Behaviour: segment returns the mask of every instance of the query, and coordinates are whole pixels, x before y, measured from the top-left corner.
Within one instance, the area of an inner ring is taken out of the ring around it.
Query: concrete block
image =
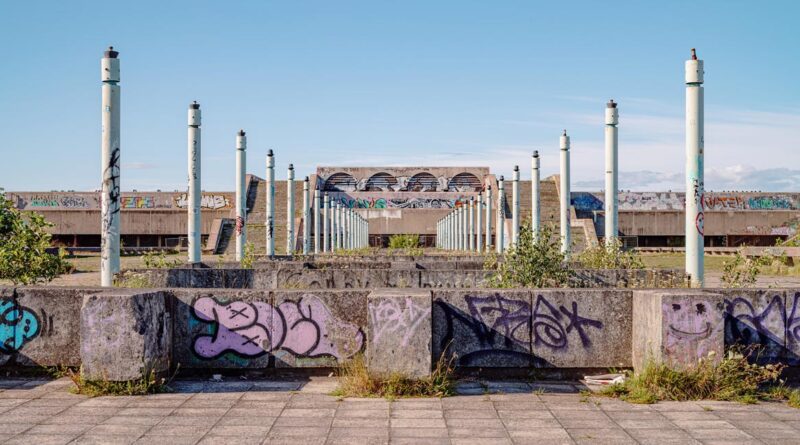
[[[753,361],[763,364],[781,361],[794,365],[798,363],[797,357],[798,350],[790,327],[796,304],[793,291],[774,290],[721,289],[717,292],[724,294],[725,340],[726,347],[737,345],[757,349],[752,356]]]
[[[91,289],[84,290],[72,288],[34,287],[30,288],[0,288],[0,365],[45,366],[67,365],[76,366],[80,364],[80,311],[83,293],[91,293],[100,291]]]
[[[277,288],[277,271],[270,269],[255,268],[253,271],[253,275],[252,288],[262,290],[271,290]]]
[[[631,323],[632,292],[624,290],[567,289],[569,290],[534,290],[532,300],[532,344],[535,366],[542,368],[567,368],[630,367],[632,363],[631,350],[632,322]]]
[[[248,368],[255,369],[268,368],[270,364],[270,353],[272,346],[273,300],[270,291],[254,290],[223,290],[176,289],[171,291],[174,301],[174,335],[173,360],[183,368]]]
[[[363,351],[366,341],[365,335],[367,324],[367,298],[369,290],[350,291],[346,290],[301,290],[297,291],[274,291],[272,350],[276,367],[331,367]]]
[[[311,269],[296,269],[292,268],[286,269],[281,268],[276,271],[275,289],[328,289],[334,287],[333,270]]]
[[[433,359],[436,360],[445,353],[448,358],[455,356],[454,364],[465,367],[525,367],[531,365],[531,295],[529,291],[506,290],[461,290],[457,291],[433,290]]]
[[[410,377],[422,378],[429,376],[432,368],[431,333],[431,292],[418,289],[380,289],[371,292],[368,297],[368,303],[367,355],[369,370],[386,374],[397,372]]]
[[[158,291],[143,292],[131,289],[117,289],[83,297],[80,320],[80,335],[82,374],[89,380],[129,381],[141,378],[146,371],[154,371],[158,374],[165,374],[170,368],[172,330],[171,318],[167,310],[165,293]]]
[[[674,366],[691,366],[701,358],[708,358],[711,352],[715,353],[715,358],[719,361],[724,355],[724,298],[721,294],[689,289],[685,290],[665,291],[648,290],[633,292],[633,365],[636,370],[641,369],[648,360],[668,363]]]
[[[388,270],[374,269],[332,269],[332,284],[327,288],[336,289],[349,289],[372,288],[384,288],[388,286]]]
[[[253,287],[254,275],[254,270],[250,269],[220,269],[221,272],[224,278],[224,287],[231,289],[247,289]]]

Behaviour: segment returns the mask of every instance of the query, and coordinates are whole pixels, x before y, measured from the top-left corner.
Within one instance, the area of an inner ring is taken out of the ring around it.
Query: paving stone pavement
[[[513,444],[765,444],[800,443],[800,411],[781,403],[742,404],[726,402],[664,402],[653,405],[635,405],[611,399],[582,396],[574,385],[566,383],[472,382],[458,386],[463,392],[479,394],[400,400],[337,398],[328,395],[336,386],[331,378],[314,378],[302,381],[233,381],[227,382],[185,381],[173,382],[174,393],[143,396],[89,398],[68,393],[68,380],[0,380],[0,442],[12,444],[154,444],[162,445],[201,444]]]

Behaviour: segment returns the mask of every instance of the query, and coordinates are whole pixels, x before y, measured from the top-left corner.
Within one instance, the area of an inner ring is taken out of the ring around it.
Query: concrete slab
[[[399,373],[410,377],[421,378],[429,376],[432,369],[431,333],[432,325],[432,296],[430,291],[414,289],[380,289],[371,292],[368,297],[368,312],[369,316],[367,334],[367,354],[369,370],[383,374]]]

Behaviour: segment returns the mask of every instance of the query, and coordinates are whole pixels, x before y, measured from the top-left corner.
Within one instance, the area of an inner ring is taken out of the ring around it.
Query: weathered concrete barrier
[[[330,367],[359,353],[366,353],[371,366],[387,372],[396,368],[415,375],[443,356],[462,368],[532,368],[550,370],[640,366],[649,357],[686,363],[736,344],[761,347],[760,362],[800,365],[799,289],[632,290],[628,289],[345,289],[269,290],[247,289],[149,289],[31,288],[1,288],[0,363],[7,365],[43,366],[84,364],[92,372],[108,373],[111,361],[138,372],[145,362],[180,364],[181,368],[205,370]]]

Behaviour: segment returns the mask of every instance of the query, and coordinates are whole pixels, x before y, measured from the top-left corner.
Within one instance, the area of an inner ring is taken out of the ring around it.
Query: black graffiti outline
[[[34,328],[33,333],[29,333],[31,322],[28,318],[23,329],[27,336],[23,337],[19,345],[15,346],[16,335],[14,334],[0,343],[0,353],[5,354],[13,354],[21,350],[27,344],[41,335],[44,330],[41,320],[38,315],[33,309],[19,304],[17,292],[15,288],[12,296],[0,298],[0,307],[6,307],[0,315],[0,323],[12,327],[16,329],[17,324],[21,321],[26,313],[35,321],[36,325]],[[9,315],[16,314],[16,317],[10,318]]]
[[[535,345],[542,344],[553,349],[563,349],[569,347],[568,334],[574,330],[578,335],[584,348],[592,347],[591,339],[584,329],[584,325],[600,330],[605,326],[601,321],[578,316],[578,303],[574,300],[571,305],[572,311],[561,305],[557,308],[545,299],[543,295],[538,295],[532,315],[533,319],[533,333]],[[539,311],[543,305],[550,311],[550,315]],[[539,333],[539,328],[544,329],[543,334],[547,335],[548,339],[543,338]],[[565,328],[562,323],[563,316],[567,319],[568,323]],[[553,332],[559,335],[554,337]],[[537,321],[541,319],[546,321]]]

